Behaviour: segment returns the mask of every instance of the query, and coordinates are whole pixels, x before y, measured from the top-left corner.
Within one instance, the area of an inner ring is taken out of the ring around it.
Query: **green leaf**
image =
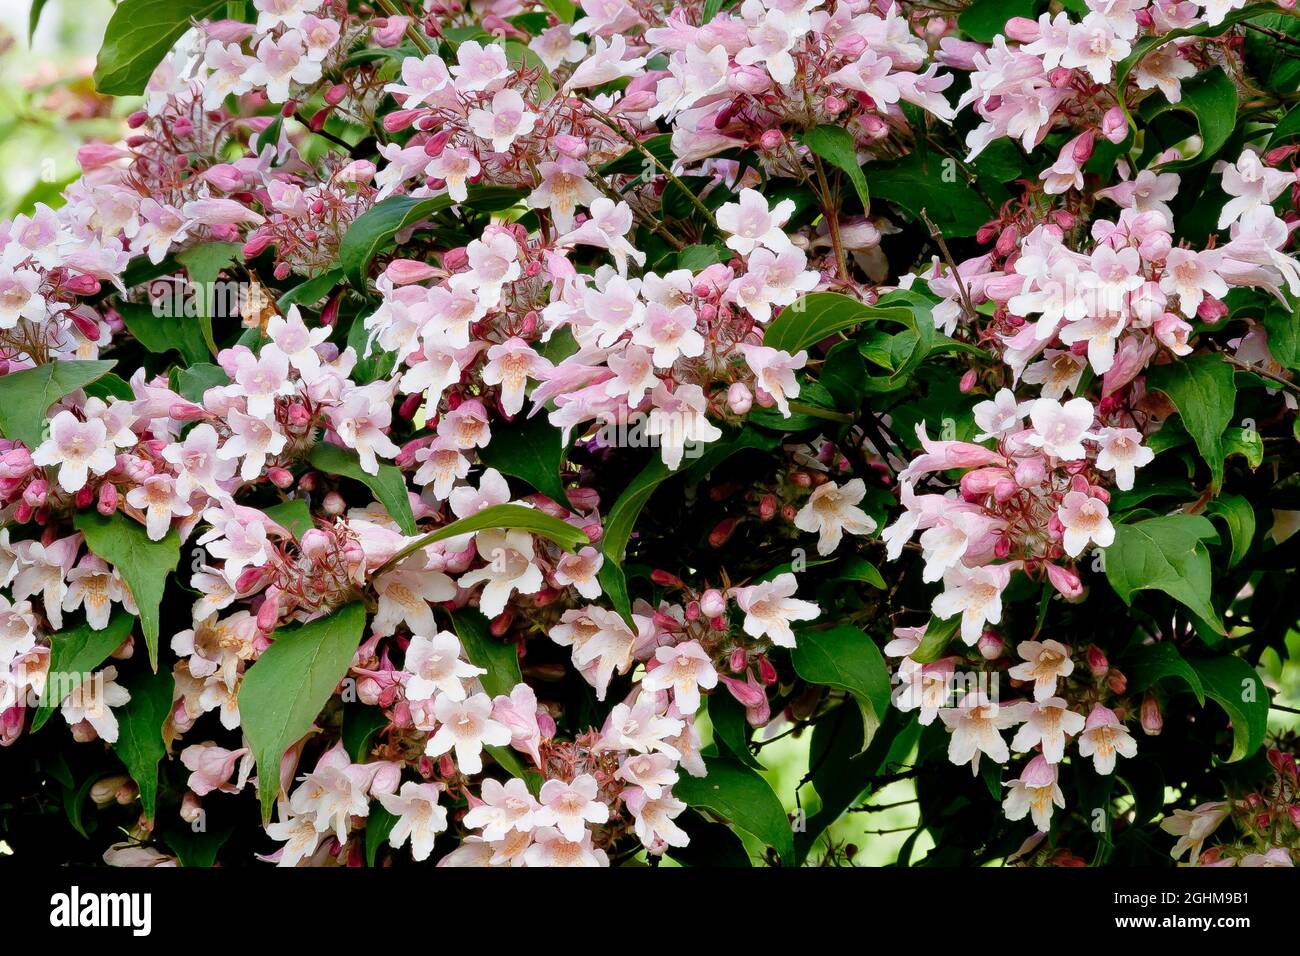
[[[193,316],[176,316],[156,315],[151,306],[129,303],[119,303],[116,308],[129,332],[150,352],[161,354],[173,349],[178,352],[188,365],[203,362],[210,356],[200,320]]]
[[[711,265],[721,262],[729,261],[732,255],[731,251],[722,246],[716,245],[697,245],[688,246],[677,254],[677,268],[686,269],[693,273],[697,273]]]
[[[278,308],[286,312],[291,305],[310,306],[329,295],[344,278],[343,268],[334,268],[313,278],[307,280],[286,291],[277,301]]]
[[[73,629],[52,636],[48,671],[49,683],[33,718],[31,732],[40,729],[63,699],[79,687],[85,676],[98,668],[128,637],[136,618],[131,615],[121,611],[113,615],[105,629],[95,630],[86,622]],[[51,693],[54,689],[54,675],[60,675],[58,687],[61,699],[53,701]]]
[[[1160,168],[1170,171],[1186,168],[1213,159],[1230,137],[1235,126],[1238,94],[1234,83],[1223,70],[1216,66],[1182,83],[1180,101],[1170,104],[1161,93],[1144,101],[1138,111],[1139,118],[1148,126],[1158,117],[1171,111],[1178,111],[1191,114],[1198,128],[1202,144],[1198,153],[1185,159],[1165,164]]]
[[[1263,743],[1268,730],[1269,697],[1260,674],[1246,661],[1239,657],[1228,655],[1214,658],[1194,658],[1189,661],[1199,675],[1207,696],[1219,703],[1227,713],[1232,723],[1233,735],[1233,747],[1227,762],[1237,762],[1255,753]]]
[[[956,615],[942,620],[932,616],[927,625],[925,633],[918,648],[909,656],[918,663],[932,663],[941,657],[959,628],[961,616]]]
[[[836,333],[867,321],[887,321],[908,325],[912,322],[912,314],[908,309],[870,306],[848,296],[837,293],[822,292],[808,294],[785,308],[768,326],[764,336],[764,345],[793,354]]]
[[[239,701],[242,727],[252,749],[257,768],[263,823],[268,822],[279,791],[279,766],[284,753],[297,741],[305,736],[347,672],[364,632],[366,616],[364,604],[355,601],[324,617],[299,626],[277,629],[272,643],[248,670],[240,689]]]
[[[134,391],[130,383],[113,373],[108,372],[95,381],[84,387],[87,397],[97,397],[106,402],[111,398],[123,399],[128,401],[135,400]]]
[[[824,124],[802,133],[799,138],[808,149],[846,174],[854,188],[864,211],[870,212],[870,194],[865,176],[858,160],[855,140],[849,131],[840,126]]]
[[[1300,106],[1291,108],[1274,128],[1267,143],[1268,148],[1278,145],[1287,140],[1300,136]]]
[[[32,0],[31,6],[29,10],[28,25],[28,37],[29,47],[39,25],[40,19],[47,0]]]
[[[471,608],[464,608],[452,613],[453,626],[469,662],[488,671],[478,678],[489,696],[508,695],[515,686],[523,681],[516,644],[495,638],[490,631],[490,623],[483,614]]]
[[[340,243],[339,258],[341,266],[350,283],[359,290],[364,289],[370,263],[379,252],[391,244],[398,233],[453,205],[451,198],[445,195],[421,199],[407,196],[391,196],[374,205],[351,224]],[[490,186],[470,187],[465,206],[484,211],[497,211],[514,205],[522,196],[522,192],[514,187]]]
[[[1147,690],[1163,679],[1177,677],[1183,680],[1193,692],[1202,707],[1205,702],[1205,693],[1203,685],[1196,671],[1181,654],[1176,646],[1166,640],[1139,647],[1126,657],[1128,664],[1124,671],[1129,675],[1131,687],[1136,691]]]
[[[637,518],[657,486],[674,473],[656,456],[645,467],[626,487],[606,516],[601,544],[604,562],[598,574],[602,589],[610,599],[615,608],[628,624],[632,625],[629,599],[622,565],[627,544],[630,539]]]
[[[170,829],[162,833],[162,840],[177,857],[182,867],[189,868],[210,868],[214,866],[218,853],[234,831],[233,825],[227,824],[210,829],[196,830],[183,826]]]
[[[995,36],[1003,33],[1008,19],[1015,17],[1034,19],[1038,8],[1037,0],[974,0],[958,15],[957,22],[959,29],[970,38],[981,43],[991,43]]]
[[[1105,573],[1115,591],[1126,604],[1131,604],[1135,591],[1152,589],[1164,592],[1187,607],[1212,626],[1217,633],[1225,634],[1226,630],[1210,600],[1212,587],[1209,556],[1203,541],[1217,539],[1217,534],[1209,521],[1202,516],[1171,515],[1115,526],[1115,542],[1105,550]]]
[[[714,741],[725,755],[730,755],[749,767],[761,771],[763,767],[751,752],[749,746],[750,730],[744,708],[725,688],[721,688],[707,697],[707,711],[713,730]]]
[[[160,541],[151,541],[143,525],[121,512],[106,517],[93,510],[81,510],[74,516],[74,526],[84,534],[89,550],[117,569],[138,607],[141,626],[148,650],[151,667],[157,669],[160,625],[159,610],[168,576],[177,569],[180,558],[180,541],[176,528],[171,528]]]
[[[190,28],[191,20],[218,18],[226,5],[226,0],[120,0],[105,30],[93,77],[97,92],[110,96],[141,95],[155,68],[171,50],[180,36]]]
[[[1187,430],[1193,438],[1202,457],[1210,467],[1215,494],[1222,485],[1225,455],[1223,445],[1224,434],[1232,418],[1236,396],[1236,386],[1232,368],[1218,354],[1208,353],[1189,357],[1168,365],[1149,368],[1146,374],[1146,387],[1165,393],[1177,408]]]
[[[691,806],[708,810],[734,826],[752,835],[766,845],[776,849],[782,861],[791,866],[794,855],[793,830],[780,801],[767,782],[754,771],[734,759],[725,757],[705,757],[707,776],[701,779],[684,774],[673,789],[676,797]]]
[[[263,508],[263,515],[285,528],[296,540],[300,539],[304,532],[315,526],[307,502],[302,499],[291,499]]]
[[[42,442],[50,406],[66,395],[95,381],[112,369],[117,362],[110,360],[94,361],[57,361],[0,376],[0,434],[14,441],[20,441],[33,450]]]
[[[201,405],[204,392],[210,388],[221,386],[229,383],[229,378],[221,367],[208,363],[198,363],[176,372],[177,385],[175,390],[185,398]]]
[[[423,536],[397,553],[388,563],[394,563],[436,542],[484,530],[495,529],[518,529],[546,537],[569,552],[590,542],[585,533],[562,520],[530,507],[518,504],[502,504],[488,507]]]
[[[973,235],[996,214],[950,158],[918,148],[901,159],[891,162],[873,162],[866,167],[865,174],[873,196],[893,202],[914,220],[919,220],[922,209],[947,239]],[[1006,198],[1006,190],[999,184],[981,178],[977,185],[997,204]]]
[[[1244,559],[1252,544],[1256,527],[1256,519],[1252,505],[1243,495],[1229,494],[1212,500],[1207,504],[1205,512],[1208,517],[1217,518],[1223,521],[1228,530],[1231,543],[1231,549],[1228,568],[1235,567]]]
[[[376,800],[371,802],[365,830],[365,854],[367,866],[374,868],[380,848],[388,839],[399,818],[391,813]]]
[[[158,765],[167,750],[162,735],[164,725],[171,711],[174,691],[174,679],[171,671],[165,668],[155,673],[141,671],[125,685],[131,696],[130,702],[115,712],[119,723],[119,737],[113,749],[138,785],[145,818],[152,821],[155,814],[158,786]]]
[[[890,704],[891,686],[888,669],[880,651],[868,635],[855,626],[845,625],[825,630],[803,629],[796,633],[796,645],[791,654],[792,663],[799,676],[810,683],[828,686],[851,694],[861,708],[864,731],[864,747],[869,745]]]
[[[1113,828],[1112,823],[1114,774],[1098,775],[1091,762],[1076,760],[1073,764],[1078,795],[1078,810],[1088,823],[1088,830],[1094,834],[1097,843],[1092,862],[1093,866],[1103,866],[1113,849]],[[1096,828],[1100,821],[1101,829]]]
[[[346,750],[354,763],[365,763],[369,754],[369,747],[374,736],[389,724],[389,719],[380,707],[357,704],[345,708],[340,736]]]
[[[858,557],[851,556],[845,559],[841,565],[835,569],[832,575],[832,581],[857,581],[867,583],[878,590],[886,590],[886,584],[879,570],[870,562]]]
[[[222,272],[236,263],[243,261],[242,244],[226,242],[207,242],[192,247],[176,255],[176,259],[185,267],[190,284],[195,287],[198,310],[197,320],[205,343],[210,354],[215,356],[218,350],[214,338],[212,321],[217,300],[215,284]]]
[[[507,426],[496,430],[490,443],[479,451],[480,461],[504,474],[519,478],[560,505],[568,507],[568,500],[560,476],[564,452],[561,433],[542,413],[530,418],[518,418]]]
[[[417,530],[408,495],[405,479],[401,471],[393,465],[379,463],[378,474],[372,475],[363,470],[356,451],[329,443],[320,443],[313,447],[309,455],[309,460],[312,466],[324,472],[360,481],[368,487],[405,534],[414,536]]]

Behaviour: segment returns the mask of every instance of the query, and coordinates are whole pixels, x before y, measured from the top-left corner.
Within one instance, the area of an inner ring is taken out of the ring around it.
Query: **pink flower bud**
[[[1093,676],[1097,678],[1105,677],[1109,670],[1109,663],[1107,658],[1103,651],[1095,645],[1090,645],[1086,652],[1086,659],[1090,670]]]
[[[981,634],[977,644],[978,651],[985,660],[994,661],[1004,653],[1004,642],[1000,635],[991,629],[985,629]]]
[[[78,490],[74,497],[75,506],[79,509],[88,508],[95,500],[95,493],[93,487],[89,484],[85,484],[82,488]]]
[[[1127,679],[1125,675],[1117,669],[1111,668],[1107,676],[1107,684],[1114,694],[1124,694],[1127,688]]]
[[[705,591],[700,598],[700,604],[701,610],[707,617],[714,618],[720,617],[726,613],[727,602],[725,596],[720,590],[711,588]]]
[[[336,516],[342,514],[346,508],[346,503],[341,495],[333,491],[327,493],[322,501],[322,508],[327,515]]]
[[[777,682],[778,678],[778,674],[768,658],[764,655],[760,655],[757,659],[759,670],[760,678],[765,685],[771,685]]]
[[[411,109],[409,110],[399,110],[384,115],[383,125],[386,132],[395,133],[406,129],[426,112],[420,109]]]
[[[969,394],[974,388],[978,379],[977,371],[974,368],[964,373],[959,382],[959,391],[963,394]]]
[[[1140,723],[1143,730],[1148,736],[1156,736],[1160,734],[1163,728],[1163,720],[1161,711],[1158,701],[1153,693],[1149,692],[1143,698],[1140,709]]]
[[[1041,33],[1038,22],[1024,17],[1016,16],[1008,19],[1005,24],[1003,30],[1007,38],[1023,44],[1035,43],[1038,39]]]
[[[1074,571],[1053,563],[1047,563],[1046,568],[1049,580],[1059,593],[1068,600],[1076,599],[1082,595],[1083,589],[1080,579]]]
[[[377,46],[387,48],[393,48],[400,44],[411,18],[404,16],[391,16],[386,18],[380,18],[370,21],[373,27],[372,38]]]
[[[1122,109],[1118,106],[1114,106],[1107,111],[1101,122],[1101,133],[1111,144],[1119,144],[1125,139],[1129,131],[1129,126]]]
[[[426,263],[411,259],[393,259],[385,269],[385,274],[394,284],[398,286],[425,281],[438,275],[438,270]]]
[[[719,522],[708,535],[708,540],[711,547],[715,548],[719,548],[726,544],[726,543],[734,532],[738,522],[733,518],[726,518]]]

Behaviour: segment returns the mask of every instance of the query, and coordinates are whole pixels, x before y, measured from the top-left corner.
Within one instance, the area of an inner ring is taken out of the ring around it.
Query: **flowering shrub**
[[[396,865],[835,864],[854,860],[836,822],[897,780],[915,789],[917,820],[903,863],[926,834],[929,863],[1294,865],[1300,854],[1296,744],[1275,679],[1300,613],[1289,590],[1300,555],[1296,224],[1300,23],[1290,5],[1229,0],[977,0],[964,6],[883,0],[570,0],[356,4],[337,0],[120,0],[97,60],[100,93],[144,96],[121,142],[87,144],[63,200],[0,224],[0,761],[0,839],[19,856],[128,865]],[[763,774],[767,744],[790,737],[805,743],[792,791]]]

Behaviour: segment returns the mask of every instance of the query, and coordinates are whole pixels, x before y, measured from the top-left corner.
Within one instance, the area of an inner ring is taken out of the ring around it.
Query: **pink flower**
[[[654,655],[659,665],[647,672],[642,681],[642,687],[649,691],[672,690],[674,700],[679,712],[685,715],[694,714],[700,707],[700,689],[710,689],[716,686],[718,677],[711,658],[696,641],[687,641],[673,646],[662,646],[657,648]]]
[[[468,115],[468,125],[476,136],[491,142],[493,150],[498,153],[505,153],[517,138],[529,134],[536,124],[539,115],[527,110],[522,96],[514,89],[506,88],[499,91],[493,96],[490,109],[472,109]]]
[[[291,82],[310,84],[321,78],[321,63],[307,57],[301,33],[292,30],[283,34],[278,40],[268,35],[261,40],[256,49],[256,61],[249,66],[245,74],[246,80],[255,87],[265,87],[267,98],[273,103],[282,103],[289,99]]]
[[[1114,770],[1117,754],[1129,758],[1135,756],[1137,751],[1136,742],[1128,731],[1118,719],[1114,712],[1098,703],[1088,715],[1084,731],[1080,734],[1078,744],[1080,757],[1092,757],[1097,774],[1108,775]]]
[[[534,813],[534,825],[540,827],[555,826],[566,839],[576,843],[582,839],[588,823],[605,823],[609,817],[609,807],[598,798],[598,786],[594,777],[583,772],[568,783],[557,779],[546,780],[539,793],[540,808]]]
[[[793,599],[798,586],[794,574],[787,572],[778,575],[771,581],[733,589],[730,593],[745,615],[742,625],[743,630],[752,637],[767,637],[778,646],[794,648],[795,636],[790,624],[795,621],[816,619],[821,610],[812,602]]]
[[[491,717],[492,701],[486,694],[478,693],[463,701],[457,701],[445,694],[438,695],[434,703],[434,712],[439,724],[438,730],[426,743],[425,754],[431,757],[437,757],[454,749],[456,764],[463,774],[476,774],[482,771],[481,753],[485,746],[505,746],[510,743],[511,733],[508,728]]]
[[[81,423],[72,412],[65,410],[55,415],[50,424],[50,436],[32,454],[32,462],[42,466],[59,466],[58,479],[60,486],[67,492],[76,492],[86,485],[90,474],[103,475],[115,466],[116,458],[113,447],[108,438],[104,422],[95,418]]]

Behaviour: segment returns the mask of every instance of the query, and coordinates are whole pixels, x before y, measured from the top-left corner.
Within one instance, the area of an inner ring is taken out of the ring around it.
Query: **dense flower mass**
[[[143,95],[119,142],[87,142],[63,197],[0,224],[0,741],[16,766],[0,800],[0,838],[19,848],[42,779],[59,780],[78,831],[85,801],[97,804],[96,856],[112,864],[548,866],[853,861],[846,811],[906,779],[932,862],[1294,864],[1300,859],[1297,735],[1277,720],[1294,694],[1297,444],[1300,144],[1295,71],[1261,55],[1260,38],[1300,36],[1294,5],[1213,0],[1087,0],[1032,4],[1037,19],[900,0],[568,0],[351,4],[338,0],[252,0],[243,19],[176,20],[176,44],[142,76],[121,0],[95,75],[105,93]],[[780,741],[804,744],[794,794],[770,789],[763,752]]]

